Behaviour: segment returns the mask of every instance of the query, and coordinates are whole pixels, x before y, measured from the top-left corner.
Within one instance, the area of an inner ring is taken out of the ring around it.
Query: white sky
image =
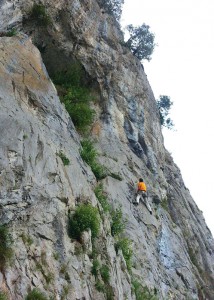
[[[213,111],[214,107],[213,94],[214,78],[213,74],[214,70],[214,0],[125,0],[121,22],[123,27],[128,24],[132,24],[138,26],[144,23],[150,26],[150,30],[155,34],[155,41],[158,45],[155,49],[150,62],[144,61],[144,67],[156,99],[161,95],[168,95],[173,103],[170,116],[175,124],[176,131],[164,130],[165,146],[171,152],[175,162],[181,170],[182,175],[186,185],[198,206],[203,212],[207,224],[214,237],[214,193],[212,189],[214,185],[213,179],[214,167],[214,120]]]

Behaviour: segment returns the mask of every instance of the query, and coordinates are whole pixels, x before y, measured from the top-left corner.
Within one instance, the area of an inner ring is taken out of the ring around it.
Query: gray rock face
[[[164,147],[156,103],[146,76],[139,61],[125,48],[121,45],[122,35],[113,18],[100,9],[96,1],[66,1],[62,0],[43,2],[53,23],[47,28],[35,26],[35,22],[27,18],[33,1],[0,1],[0,31],[4,32],[15,26],[21,33],[14,37],[0,37],[0,224],[7,224],[13,237],[15,254],[13,263],[0,273],[0,288],[8,293],[9,299],[23,299],[35,286],[54,299],[104,299],[109,296],[106,291],[98,291],[95,285],[97,279],[91,272],[94,258],[90,232],[83,232],[80,243],[69,238],[67,231],[68,214],[80,203],[89,202],[103,211],[93,192],[96,185],[96,180],[89,166],[83,162],[80,156],[80,137],[64,107],[60,102],[55,88],[48,75],[60,70],[65,70],[75,58],[82,64],[92,85],[99,90],[99,101],[95,103],[96,119],[91,130],[91,136],[96,139],[96,147],[99,153],[99,162],[105,166],[115,174],[120,174],[122,181],[108,176],[102,181],[109,203],[116,209],[121,205],[123,217],[127,219],[126,228],[126,235],[133,243],[132,273],[128,271],[126,262],[121,251],[115,251],[115,240],[111,233],[110,214],[102,214],[102,223],[99,237],[95,243],[100,251],[96,258],[102,264],[108,265],[110,272],[110,280],[106,286],[112,293],[111,299],[136,299],[132,287],[132,282],[134,277],[144,286],[157,291],[157,299],[214,299],[214,241],[201,212],[196,205],[184,184],[179,170]],[[137,208],[132,203],[135,197],[136,183],[139,177],[143,177],[148,187],[148,199],[153,211],[152,216],[142,202]],[[64,154],[71,162],[67,167],[63,164],[60,153]],[[41,52],[33,45],[31,39]]]

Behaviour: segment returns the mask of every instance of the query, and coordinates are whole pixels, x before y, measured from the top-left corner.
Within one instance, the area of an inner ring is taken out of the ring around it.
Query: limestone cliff
[[[0,293],[6,292],[8,299],[16,300],[23,299],[36,287],[44,293],[48,299],[151,299],[153,293],[155,299],[214,299],[214,241],[201,213],[184,184],[179,170],[164,146],[156,103],[146,75],[140,63],[123,45],[123,36],[115,19],[101,9],[95,0],[51,0],[42,2],[51,21],[47,26],[40,26],[36,20],[29,17],[34,1],[26,0],[0,0],[0,207],[0,225],[6,225],[12,237],[14,255],[11,263],[0,270]],[[50,79],[55,73],[67,70],[77,60],[84,71],[86,83],[93,89],[96,100],[92,105],[97,114],[89,133],[99,154],[99,163],[112,171],[101,181],[108,201],[115,210],[121,206],[123,218],[127,220],[124,235],[132,244],[133,253],[130,268],[123,252],[115,248],[115,239],[111,232],[112,221],[111,214],[103,210],[94,193],[97,181],[91,169],[80,157],[82,135],[77,132],[69,115],[60,101],[55,87]],[[82,203],[89,203],[99,208],[102,222],[99,236],[95,239],[96,257],[101,265],[108,266],[109,276],[108,281],[100,272],[97,276],[93,270],[95,259],[92,247],[90,231],[82,233],[81,242],[71,238],[68,233],[68,216]],[[151,216],[143,203],[136,207],[132,205],[135,195],[135,186],[139,177],[143,177],[148,187],[149,201],[153,211]],[[136,283],[150,289],[150,296],[146,296],[146,289],[141,289],[140,297]],[[14,26],[18,32],[17,36],[7,37]],[[65,166],[61,154],[68,158],[70,163]]]

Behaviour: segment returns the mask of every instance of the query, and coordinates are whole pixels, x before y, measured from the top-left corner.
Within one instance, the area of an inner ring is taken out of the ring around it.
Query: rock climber
[[[152,214],[152,210],[148,202],[147,197],[147,188],[145,183],[142,178],[140,178],[138,183],[137,186],[137,196],[135,202],[133,203],[138,205],[140,201],[141,198],[142,200],[146,206],[150,213],[151,214]]]

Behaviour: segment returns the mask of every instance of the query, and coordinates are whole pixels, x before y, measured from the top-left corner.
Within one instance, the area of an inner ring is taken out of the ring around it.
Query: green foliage
[[[109,271],[110,271],[108,266],[106,265],[102,265],[100,269],[100,273],[103,281],[105,282],[103,283],[108,283],[110,279],[110,275]]]
[[[149,287],[143,287],[138,280],[134,279],[133,281],[132,279],[132,285],[136,298],[136,300],[158,300],[157,296],[153,294],[155,294],[156,293],[152,293],[148,288]]]
[[[118,252],[119,249],[121,249],[123,254],[124,259],[125,259],[128,270],[130,271],[132,266],[132,256],[133,252],[132,247],[132,243],[130,239],[126,238],[120,238],[116,244],[115,245],[116,252]]]
[[[8,37],[12,37],[17,35],[17,30],[14,28],[13,28],[7,32],[6,35]]]
[[[197,268],[200,270],[200,269],[196,255],[196,252],[192,249],[194,248],[188,247],[188,250],[189,256],[192,262],[196,267]]]
[[[112,236],[114,236],[118,235],[124,231],[126,225],[126,221],[123,220],[122,216],[122,212],[121,207],[114,210],[113,209],[111,215],[112,215],[111,232]]]
[[[97,179],[98,180],[100,180],[106,177],[107,175],[107,169],[103,166],[98,163],[96,159],[98,154],[96,150],[93,145],[93,142],[87,139],[86,139],[81,142],[82,148],[80,154],[83,160],[91,167],[92,171]]]
[[[100,292],[103,292],[104,294],[105,290],[105,286],[102,282],[101,280],[97,280],[95,284],[96,289]]]
[[[157,105],[159,110],[160,120],[161,125],[169,129],[173,129],[174,125],[172,120],[169,117],[168,119],[169,109],[170,111],[172,104],[173,106],[173,102],[171,102],[170,97],[165,95],[160,95],[159,98],[159,100],[157,100]]]
[[[9,298],[6,292],[0,291],[0,300],[9,300]]]
[[[69,67],[68,66],[68,70],[54,73],[53,78],[52,78],[55,85],[58,85],[64,87],[65,89],[69,89],[71,87],[81,87],[83,84],[84,76],[82,67],[80,63],[76,62]]]
[[[31,246],[33,244],[33,240],[30,236],[26,235],[23,233],[19,236],[22,238],[22,239],[25,245]]]
[[[123,179],[120,174],[112,173],[111,173],[108,175],[115,179],[120,181],[124,180]]]
[[[60,153],[56,153],[58,154],[56,155],[60,157],[62,161],[65,166],[70,164],[70,160],[66,157],[62,151],[58,152]]]
[[[0,270],[4,270],[4,269],[6,266],[11,260],[13,256],[12,243],[12,238],[9,232],[9,228],[3,225],[0,225]]]
[[[85,130],[93,123],[95,112],[92,108],[91,110],[89,103],[91,100],[89,96],[89,92],[88,89],[81,87],[73,87],[68,90],[66,95],[62,98],[62,101],[65,105],[65,107],[71,117],[74,124],[77,128],[80,131],[84,133]]]
[[[149,61],[151,60],[151,56],[154,50],[155,46],[156,46],[154,42],[155,36],[154,34],[150,32],[150,28],[147,24],[142,24],[142,25],[138,27],[134,27],[133,25],[128,25],[127,28],[129,32],[130,37],[126,43],[126,45],[139,60],[145,59]]]
[[[99,261],[97,259],[93,259],[93,265],[91,271],[92,274],[96,277],[97,277],[99,273],[100,265]]]
[[[161,204],[162,208],[166,210],[167,211],[169,211],[169,209],[167,197],[164,197],[161,202]]]
[[[30,13],[30,14],[29,18],[35,21],[38,26],[42,26],[46,27],[51,24],[51,20],[49,16],[46,12],[46,9],[44,5],[40,4],[34,4]]]
[[[25,300],[47,300],[49,299],[45,296],[46,295],[39,290],[40,289],[34,288],[33,290],[29,292],[27,296],[26,295]]]
[[[94,191],[95,194],[102,207],[104,211],[104,212],[108,212],[110,210],[110,206],[107,200],[107,196],[105,194],[103,190],[103,185],[100,183],[101,184],[97,185]]]
[[[61,300],[63,300],[67,299],[68,294],[71,288],[69,285],[64,285],[63,288],[61,296]]]
[[[69,215],[69,232],[71,237],[75,239],[79,240],[82,232],[84,231],[91,230],[92,238],[94,238],[98,235],[100,227],[100,219],[98,209],[89,204],[83,204],[78,207],[77,208],[73,216]]]
[[[91,124],[93,123],[95,112],[94,110],[90,108],[90,102],[92,101],[91,92],[89,88],[85,86],[84,78],[85,74],[84,74],[82,66],[77,62],[75,62],[69,67],[67,71],[58,72],[53,75],[53,81],[57,86],[61,94],[61,100],[64,104],[66,109],[71,117],[73,122],[76,127],[81,133],[85,133]]]
[[[98,0],[98,2],[101,8],[103,8],[108,14],[112,15],[117,19],[115,20],[119,21],[122,13],[122,6],[124,2],[124,0]]]

